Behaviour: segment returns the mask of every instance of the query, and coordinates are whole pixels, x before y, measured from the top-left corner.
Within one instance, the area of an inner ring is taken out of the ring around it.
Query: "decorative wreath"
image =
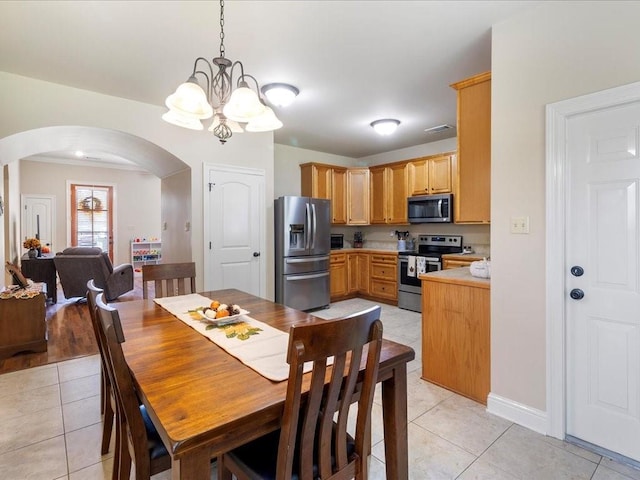
[[[94,210],[102,210],[102,202],[100,199],[93,196],[89,196],[80,201],[79,205],[81,210],[85,210],[89,211]]]

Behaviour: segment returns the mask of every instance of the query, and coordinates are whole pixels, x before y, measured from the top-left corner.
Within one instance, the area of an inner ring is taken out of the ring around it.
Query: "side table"
[[[53,258],[55,254],[45,254],[40,257],[30,258],[25,253],[21,258],[21,271],[25,277],[36,282],[45,282],[47,286],[47,297],[54,305],[57,301],[57,283],[56,270]]]
[[[33,283],[25,289],[14,288],[0,292],[0,358],[6,358],[23,351],[43,352],[47,351],[47,329],[45,309],[45,295],[46,283]]]

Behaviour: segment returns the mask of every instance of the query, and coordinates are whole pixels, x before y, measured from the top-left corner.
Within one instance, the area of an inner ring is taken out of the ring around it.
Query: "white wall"
[[[95,127],[119,131],[141,138],[161,147],[181,160],[191,168],[192,248],[197,270],[197,287],[202,289],[204,245],[202,222],[203,218],[203,197],[202,166],[204,162],[265,169],[265,200],[268,205],[273,203],[273,133],[268,133],[236,135],[223,146],[207,132],[199,132],[179,128],[160,120],[165,108],[52,83],[0,72],[0,102],[3,118],[12,120],[0,122],[0,162],[4,164],[21,158],[7,158],[7,151],[15,152],[13,148],[2,150],[8,136],[21,132],[57,125],[69,125]],[[266,212],[267,246],[273,246],[273,208]],[[273,248],[268,248],[267,265],[273,265]],[[265,279],[269,280],[274,277],[266,272]],[[29,150],[29,146],[23,145],[22,150]]]
[[[192,221],[192,211],[190,202],[191,192],[191,172],[187,170],[164,178],[161,187],[161,219],[162,257],[164,262],[192,262],[191,235],[191,230],[188,226]]]
[[[640,80],[640,43],[637,36],[640,2],[550,2],[493,27],[492,44],[492,210],[491,214],[492,278],[491,324],[492,340],[492,393],[542,411],[546,411],[545,275],[545,105],[554,102]],[[513,215],[530,217],[530,235],[509,234],[509,219]]]
[[[369,166],[377,165],[427,156],[445,152],[457,151],[457,137],[446,139],[423,144],[360,158],[358,160],[362,165]]]
[[[68,165],[39,161],[21,160],[20,165],[20,193],[35,195],[55,195],[56,222],[55,227],[56,236],[53,240],[53,253],[58,252],[69,246],[68,220],[70,215],[67,181],[88,184],[92,183],[114,185],[114,202],[116,209],[114,213],[114,265],[131,262],[130,253],[130,240],[135,237],[160,237],[160,179],[147,172],[89,166]]]
[[[355,160],[349,157],[335,155],[283,145],[275,144],[275,158],[274,165],[277,173],[274,180],[274,198],[285,195],[299,196],[301,187],[300,164],[308,163],[312,162],[343,166],[347,167],[355,165]]]

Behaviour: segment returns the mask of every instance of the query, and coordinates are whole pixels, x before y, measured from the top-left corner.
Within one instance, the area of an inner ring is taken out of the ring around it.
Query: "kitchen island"
[[[422,378],[486,405],[490,387],[490,280],[471,276],[468,266],[424,274],[419,277],[422,281]]]

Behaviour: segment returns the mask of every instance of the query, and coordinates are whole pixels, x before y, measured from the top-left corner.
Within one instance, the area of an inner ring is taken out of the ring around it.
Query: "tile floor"
[[[569,444],[544,436],[487,413],[483,406],[420,379],[420,315],[383,304],[384,337],[412,346],[416,352],[416,359],[408,365],[409,466],[411,479],[492,479],[501,480],[526,479],[545,480],[549,479],[640,480],[639,471]],[[12,480],[30,479],[41,480],[57,479],[74,480],[111,479],[112,448],[108,455],[100,456],[101,421],[99,410],[99,360],[97,355],[5,374],[0,377],[0,478]],[[380,395],[379,391],[374,401],[370,476],[372,480],[385,479]],[[330,309],[315,312],[317,316],[332,318],[369,307],[373,302],[355,299],[334,304]],[[170,478],[170,471],[152,477],[157,480]]]

